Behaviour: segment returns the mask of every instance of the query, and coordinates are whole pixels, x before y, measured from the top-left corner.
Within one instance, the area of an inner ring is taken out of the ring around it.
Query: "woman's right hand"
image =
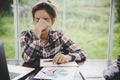
[[[40,18],[38,22],[36,22],[36,23],[33,33],[34,31],[34,35],[38,38],[40,38],[42,32],[44,32],[45,28],[46,30],[48,26],[49,28],[49,23],[45,20],[41,18]]]

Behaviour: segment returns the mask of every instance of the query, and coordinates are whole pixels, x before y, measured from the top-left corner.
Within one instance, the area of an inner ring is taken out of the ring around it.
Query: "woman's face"
[[[44,10],[39,10],[35,12],[34,19],[33,19],[35,26],[37,24],[40,19],[44,19],[47,23],[48,21],[49,27],[47,27],[47,30],[46,28],[44,32],[41,33],[44,33],[49,32],[50,28],[51,30],[51,27],[53,24],[54,23],[52,19],[48,13]]]

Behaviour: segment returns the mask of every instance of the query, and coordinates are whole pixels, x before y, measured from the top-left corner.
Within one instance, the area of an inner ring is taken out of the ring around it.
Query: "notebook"
[[[20,66],[11,65],[7,65],[5,54],[4,47],[2,42],[0,42],[0,77],[1,75],[0,79],[3,80],[16,80],[20,79],[28,74],[33,71],[34,71],[34,68],[28,68]]]
[[[79,65],[74,61],[61,64],[53,64],[52,59],[40,59],[40,67],[77,67]]]

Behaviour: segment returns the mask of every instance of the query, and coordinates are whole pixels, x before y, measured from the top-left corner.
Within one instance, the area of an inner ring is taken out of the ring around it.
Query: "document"
[[[75,68],[77,67],[46,67],[42,68],[35,76],[34,79],[41,79],[54,80],[73,80],[75,74],[77,69]]]
[[[40,59],[40,67],[77,67],[78,65],[75,61],[71,62],[69,62],[61,64],[53,64],[52,59]]]

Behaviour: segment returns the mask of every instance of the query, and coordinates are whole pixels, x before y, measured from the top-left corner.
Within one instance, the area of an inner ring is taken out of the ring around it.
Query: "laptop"
[[[5,55],[4,47],[2,42],[0,42],[0,77],[1,75],[0,79],[3,80],[19,80],[29,74],[34,71],[34,68],[22,67],[23,66],[9,65],[8,66]]]

